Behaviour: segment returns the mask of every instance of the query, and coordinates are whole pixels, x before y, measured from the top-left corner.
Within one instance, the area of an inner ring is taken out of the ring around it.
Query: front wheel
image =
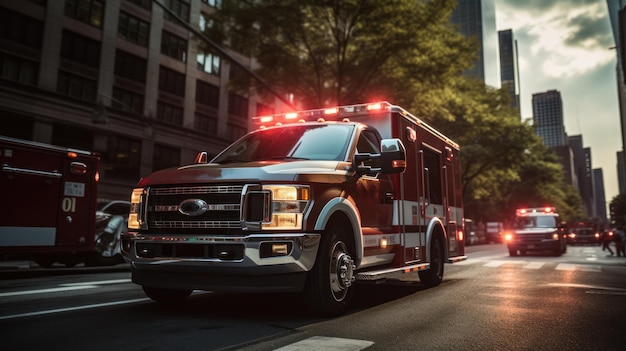
[[[419,277],[422,284],[429,288],[432,287],[438,286],[441,282],[443,278],[444,268],[444,247],[442,241],[439,237],[435,237],[432,241],[430,251],[430,268],[427,270],[418,272]]]
[[[159,303],[168,304],[175,304],[184,302],[192,292],[192,290],[180,290],[160,288],[142,286],[145,293],[149,298]]]
[[[308,274],[306,290],[307,299],[315,313],[325,316],[330,316],[343,314],[348,310],[354,291],[353,281],[355,280],[355,264],[351,254],[352,247],[350,238],[345,229],[339,226],[333,226],[323,235],[317,262],[314,267]]]

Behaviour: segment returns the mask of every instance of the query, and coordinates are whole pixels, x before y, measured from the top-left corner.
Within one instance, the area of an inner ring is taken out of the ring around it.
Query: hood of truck
[[[350,163],[334,161],[307,161],[264,161],[244,163],[220,164],[196,164],[161,170],[139,180],[138,186],[148,186],[166,184],[187,184],[221,182],[235,182],[284,181],[292,182],[297,180],[299,176],[305,175],[309,178],[319,175],[322,182],[327,182],[329,175],[345,175]]]
[[[516,229],[514,230],[515,234],[521,235],[528,234],[551,234],[559,230],[556,228],[524,228],[522,229]]]

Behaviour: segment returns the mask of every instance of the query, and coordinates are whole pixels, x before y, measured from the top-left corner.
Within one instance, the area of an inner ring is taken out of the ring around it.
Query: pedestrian
[[[614,253],[610,247],[609,245],[612,241],[611,233],[605,229],[603,227],[601,230],[601,239],[602,249],[603,251],[608,250],[611,256],[615,255],[614,254]]]
[[[626,253],[624,247],[625,242],[626,244],[626,234],[624,231],[622,226],[618,226],[614,233],[613,239],[615,242],[616,249],[617,255],[618,257],[622,256],[626,257]]]

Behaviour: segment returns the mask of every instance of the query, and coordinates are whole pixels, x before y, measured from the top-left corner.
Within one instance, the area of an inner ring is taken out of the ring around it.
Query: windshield
[[[340,161],[345,159],[350,137],[354,129],[354,125],[319,125],[301,125],[275,128],[271,128],[252,133],[232,145],[211,162],[216,163],[225,163],[246,162],[270,160],[333,160]]]
[[[517,217],[514,224],[514,228],[553,228],[557,227],[556,217],[552,216],[535,216],[531,217]]]

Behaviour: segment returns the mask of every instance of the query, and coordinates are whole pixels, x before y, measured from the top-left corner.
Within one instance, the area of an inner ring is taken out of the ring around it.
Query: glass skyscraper
[[[495,8],[494,0],[464,0],[458,2],[457,8],[453,12],[450,19],[451,22],[459,26],[461,33],[467,37],[475,37],[479,44],[479,48],[478,57],[473,68],[465,72],[466,75],[476,77],[484,81],[487,85],[498,88],[500,87],[500,80],[498,76],[498,43],[496,31]]]
[[[533,94],[532,98],[533,114],[533,124],[535,129],[535,133],[541,137],[545,145],[551,147],[566,145],[567,141],[563,120],[563,109],[561,95],[559,91],[555,90],[550,90],[546,92]]]

